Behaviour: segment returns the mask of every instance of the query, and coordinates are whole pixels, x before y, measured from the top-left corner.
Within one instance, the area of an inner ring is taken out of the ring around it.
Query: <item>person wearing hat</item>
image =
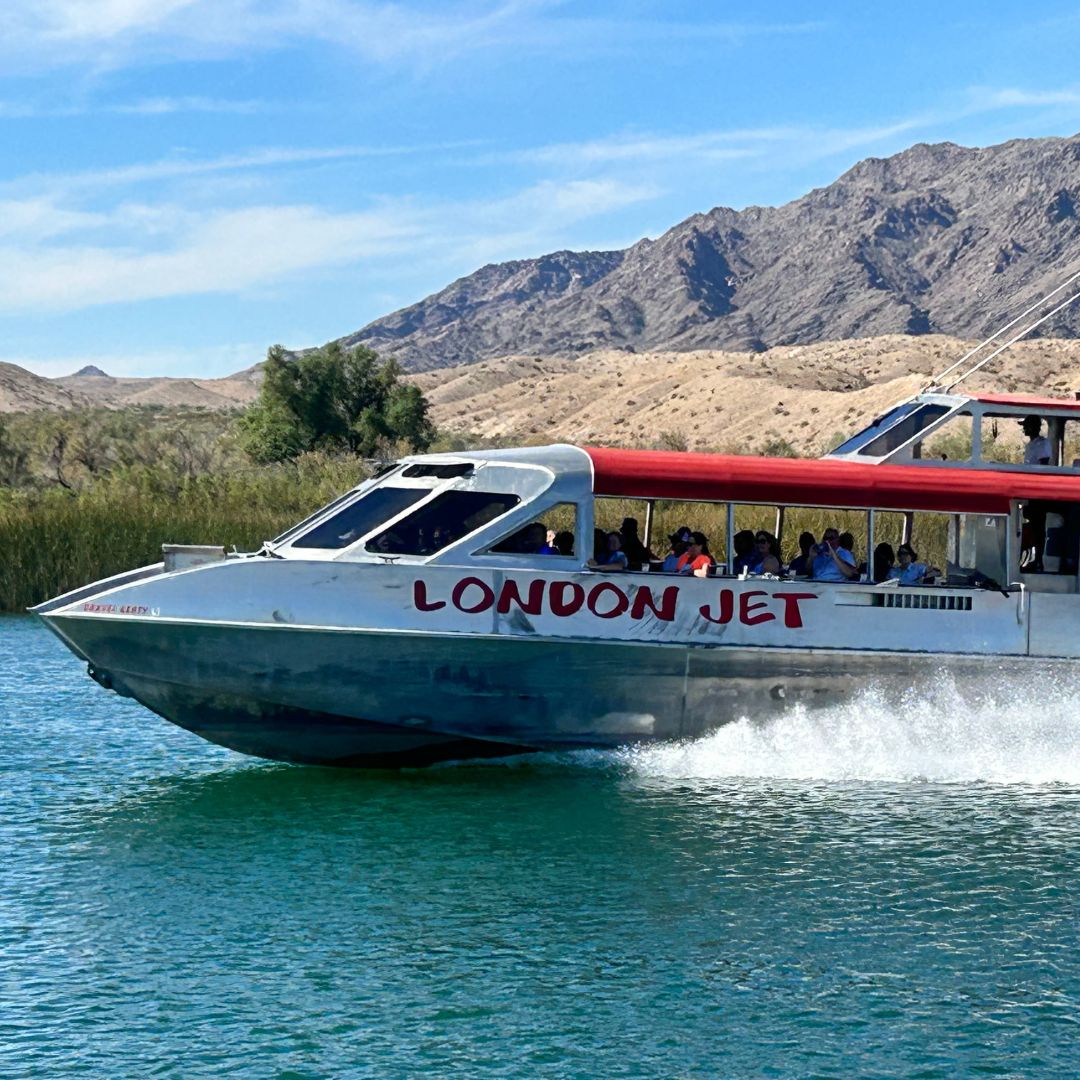
[[[923,563],[917,561],[918,556],[910,544],[905,543],[896,548],[897,565],[890,568],[887,573],[887,580],[897,579],[901,585],[915,585],[923,583],[926,576],[936,574],[936,570]]]
[[[662,572],[669,573],[676,573],[680,558],[685,554],[691,535],[690,528],[683,526],[669,536],[670,550],[663,561]]]
[[[1029,415],[1020,423],[1024,434],[1028,437],[1029,441],[1025,449],[1024,464],[1029,465],[1050,465],[1052,458],[1052,448],[1049,439],[1041,434],[1042,426],[1042,419],[1036,415]]]
[[[707,539],[702,532],[693,532],[685,552],[680,558],[676,566],[676,573],[689,576],[708,577],[709,568],[713,566],[713,559],[709,553]]]

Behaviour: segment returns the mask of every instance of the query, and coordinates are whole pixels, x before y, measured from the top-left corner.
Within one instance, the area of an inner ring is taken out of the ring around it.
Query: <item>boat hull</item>
[[[102,685],[134,698],[167,719],[215,743],[251,755],[290,762],[361,767],[420,765],[442,760],[505,755],[536,750],[563,750],[697,737],[744,716],[769,717],[795,705],[817,706],[845,701],[867,687],[901,695],[926,676],[928,663],[962,674],[985,674],[1001,664],[1001,658],[951,658],[892,653],[635,643],[457,634],[413,633],[110,618],[51,613],[43,618],[78,654],[90,660],[94,676]]]

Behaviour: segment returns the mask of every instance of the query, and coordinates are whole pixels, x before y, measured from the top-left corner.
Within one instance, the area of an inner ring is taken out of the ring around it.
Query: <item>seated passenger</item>
[[[755,533],[751,530],[742,530],[733,535],[732,546],[734,554],[733,569],[734,574],[740,574],[748,568],[749,561],[755,550]]]
[[[676,573],[689,576],[708,577],[709,569],[715,564],[709,552],[707,538],[700,532],[693,532],[686,551],[677,562]]]
[[[605,558],[608,552],[607,541],[607,536],[605,532],[599,528],[594,528],[594,535],[593,562],[599,564],[601,560]]]
[[[628,570],[628,561],[626,555],[622,550],[621,535],[614,531],[607,534],[607,551],[600,559],[591,560],[589,564],[592,568],[601,570],[605,572],[622,572]]]
[[[776,542],[774,537],[769,533],[762,531],[755,535],[755,549],[747,558],[747,569],[750,574],[754,575],[771,574],[779,577],[782,569],[779,560],[774,553]]]
[[[910,544],[901,544],[897,549],[898,565],[889,570],[887,578],[898,580],[901,585],[915,585],[924,583],[926,578],[936,576],[938,572],[937,569],[917,561],[917,554]]]
[[[654,557],[638,536],[638,521],[634,518],[628,517],[623,520],[620,530],[620,534],[622,541],[622,548],[627,557],[629,569],[638,571]]]
[[[788,570],[789,576],[803,577],[810,575],[812,563],[811,552],[816,543],[814,535],[807,531],[800,533],[798,541],[800,550],[800,554],[791,560]]]
[[[681,528],[669,536],[670,549],[663,561],[662,572],[669,573],[676,573],[679,560],[685,553],[691,536],[690,530]]]
[[[523,554],[553,554],[554,550],[547,544],[547,529],[542,521],[534,521],[519,531],[518,538],[518,551]]]
[[[888,579],[896,561],[893,546],[885,541],[876,545],[873,553],[872,576],[873,582],[879,583]]]
[[[554,547],[557,553],[564,556],[574,556],[574,534],[569,531],[565,530],[556,533],[554,540]]]
[[[1052,458],[1052,449],[1049,439],[1041,435],[1042,421],[1038,415],[1029,415],[1020,423],[1024,434],[1030,440],[1025,448],[1024,465],[1050,465]]]
[[[812,565],[812,579],[820,581],[842,582],[858,579],[859,572],[851,552],[839,546],[840,532],[835,528],[828,528],[824,533],[823,542],[814,548],[814,557]]]

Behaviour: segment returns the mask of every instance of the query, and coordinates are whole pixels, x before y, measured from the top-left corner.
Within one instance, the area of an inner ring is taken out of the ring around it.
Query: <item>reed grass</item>
[[[360,459],[315,453],[303,455],[294,464],[178,479],[171,469],[144,467],[112,473],[84,491],[0,489],[0,611],[18,611],[86,583],[141,565],[160,561],[162,543],[218,544],[250,551],[360,481],[368,472]]]

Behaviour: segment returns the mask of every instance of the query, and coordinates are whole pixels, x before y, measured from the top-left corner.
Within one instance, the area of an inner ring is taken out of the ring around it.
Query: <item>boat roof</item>
[[[914,465],[867,464],[839,459],[795,459],[584,447],[593,465],[593,491],[595,495],[634,498],[883,509],[996,514],[1008,514],[1013,500],[1080,501],[1080,473],[1008,472],[969,468],[927,468]]]
[[[1044,412],[1050,410],[1063,410],[1080,413],[1080,400],[1046,396],[992,393],[968,394],[970,400],[990,405],[999,405],[1024,409],[1032,413]]]

